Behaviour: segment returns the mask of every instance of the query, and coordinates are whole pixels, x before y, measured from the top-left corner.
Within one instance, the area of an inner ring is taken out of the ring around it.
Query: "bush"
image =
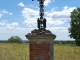
[[[18,36],[11,36],[8,40],[9,43],[22,43],[22,39]]]

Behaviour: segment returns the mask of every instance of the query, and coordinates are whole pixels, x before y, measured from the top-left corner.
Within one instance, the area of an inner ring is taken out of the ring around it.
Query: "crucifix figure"
[[[42,17],[44,16],[44,8],[43,10],[44,6],[44,1],[46,0],[37,0],[39,1],[39,5],[40,11],[39,9],[40,13],[39,14],[40,16],[37,20],[37,25],[40,31],[41,30],[45,30],[46,26],[46,18]],[[35,0],[31,0],[33,1]]]

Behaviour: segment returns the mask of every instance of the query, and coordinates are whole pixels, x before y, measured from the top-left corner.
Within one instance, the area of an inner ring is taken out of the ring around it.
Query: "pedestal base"
[[[43,35],[38,34],[34,33],[36,34],[31,33],[27,35],[26,34],[26,39],[27,37],[30,42],[29,44],[30,52],[30,60],[55,60],[53,59],[54,57],[54,52],[53,54],[54,49],[53,48],[54,40],[56,36],[50,33],[42,34]]]

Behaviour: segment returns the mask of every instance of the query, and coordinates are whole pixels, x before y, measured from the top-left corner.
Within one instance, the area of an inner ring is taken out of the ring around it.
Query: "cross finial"
[[[46,0],[37,0],[39,1],[39,5],[40,11],[39,9],[40,13],[39,14],[40,16],[37,21],[38,25],[37,23],[39,30],[44,30],[46,27],[46,19],[44,17],[44,8],[43,10],[44,6],[44,1]],[[31,0],[33,1],[35,0]]]

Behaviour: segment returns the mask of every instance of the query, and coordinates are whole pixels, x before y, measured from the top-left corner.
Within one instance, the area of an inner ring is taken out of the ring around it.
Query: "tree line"
[[[0,43],[29,43],[29,41],[22,40],[19,36],[12,36],[7,40],[1,40]],[[75,41],[66,41],[54,40],[54,44],[75,44]]]
[[[1,40],[0,43],[23,43],[22,39],[18,36],[12,36],[7,40]]]
[[[66,41],[62,41],[56,40],[55,39],[54,44],[75,44],[75,41],[70,41],[72,40]]]

